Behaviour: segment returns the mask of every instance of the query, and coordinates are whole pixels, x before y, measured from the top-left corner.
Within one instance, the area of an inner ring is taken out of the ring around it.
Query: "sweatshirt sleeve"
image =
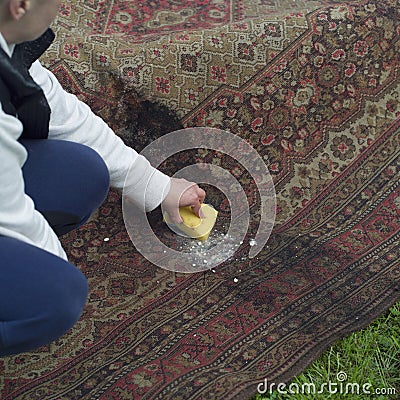
[[[41,65],[37,60],[32,66],[30,72],[33,78],[42,88],[49,103],[51,111],[49,138],[73,141],[86,145],[98,152],[105,162],[109,170],[111,186],[117,189],[122,189],[127,181],[129,185],[128,195],[135,204],[146,211],[150,211],[157,207],[163,200],[168,192],[170,185],[170,178],[151,166],[147,160],[133,149],[125,145],[123,141],[114,133],[102,119],[94,114],[89,107],[74,95],[67,92],[63,89],[55,76]]]
[[[0,159],[2,163],[2,167],[0,171],[0,202],[1,206],[0,211],[0,235],[11,237],[39,247],[64,259],[67,260],[67,257],[58,238],[45,219],[35,208],[33,201],[30,197],[25,194],[24,180],[21,169],[26,159],[27,155],[26,149],[17,141],[22,131],[22,125],[18,119],[5,113],[0,106]]]

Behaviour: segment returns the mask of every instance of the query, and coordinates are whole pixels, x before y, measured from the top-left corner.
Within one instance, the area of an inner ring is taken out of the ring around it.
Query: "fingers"
[[[198,194],[200,203],[203,203],[206,195],[206,192],[202,189],[196,185],[198,188]]]
[[[183,223],[183,221],[180,215],[179,210],[180,209],[174,208],[168,212],[169,217],[173,224],[179,224]]]
[[[204,216],[201,210],[201,206],[205,198],[205,191],[198,186],[197,184],[194,184],[188,188],[187,191],[192,191],[189,193],[187,193],[189,204],[185,204],[190,206],[192,206],[191,207],[193,211],[198,217],[203,218]],[[180,206],[184,206],[186,199],[184,198],[185,194],[185,192],[182,196],[182,205]]]
[[[193,211],[198,217],[203,218],[204,216],[201,210],[201,204],[202,203],[198,202],[196,204],[191,206],[191,207]]]
[[[205,191],[196,184],[183,179],[171,178],[171,186],[170,191],[163,203],[163,205],[173,223],[178,224],[183,222],[179,212],[180,207],[190,206],[195,214],[201,218],[205,217],[201,211],[201,207],[206,195]]]
[[[206,195],[205,191],[196,185],[197,187],[198,202],[193,208],[193,210],[197,216],[198,215],[200,218],[204,218],[204,215],[201,209],[201,206],[204,201]]]

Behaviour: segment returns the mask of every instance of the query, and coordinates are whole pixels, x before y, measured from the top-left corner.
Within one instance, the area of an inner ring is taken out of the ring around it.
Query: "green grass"
[[[334,399],[347,400],[362,400],[366,399],[385,400],[400,399],[400,302],[387,310],[389,311],[363,330],[355,332],[348,337],[338,342],[326,351],[300,375],[294,378],[280,393],[276,390],[270,393],[269,389],[263,394],[257,395],[250,400],[279,400],[288,399],[303,400],[307,399],[318,400]],[[338,377],[343,371],[347,376],[340,387]],[[364,388],[370,391],[370,395],[362,390],[364,384],[370,384]],[[289,387],[292,383],[293,394],[289,394]],[[328,386],[329,382],[334,382],[330,390]],[[322,386],[322,393],[317,393]],[[287,395],[281,392],[287,390]],[[380,394],[373,392],[381,390]]]

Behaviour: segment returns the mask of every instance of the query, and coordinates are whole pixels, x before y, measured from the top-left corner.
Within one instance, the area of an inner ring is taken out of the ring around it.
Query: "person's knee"
[[[46,322],[44,322],[53,333],[54,339],[62,335],[67,331],[74,326],[81,316],[86,302],[88,291],[87,281],[82,272],[76,269],[69,273],[68,277],[61,282],[57,282],[54,288],[52,305],[50,303],[44,318]]]
[[[108,191],[110,183],[110,177],[108,168],[105,162],[99,154],[94,150],[86,146],[81,145],[81,149],[82,153],[80,162],[82,167],[86,170],[86,175],[91,178],[88,180],[88,184],[93,186],[100,195],[100,197],[104,197]],[[103,195],[100,193],[103,191]]]
[[[42,213],[58,236],[61,236],[81,226],[106,199],[110,185],[110,175],[107,165],[100,155],[93,149],[85,145],[69,141],[55,140],[24,140],[20,142],[27,148],[28,158],[23,168],[26,193],[34,200],[36,209]]]
[[[28,152],[28,158],[23,168],[26,191],[35,201],[40,211],[59,210],[60,205],[63,206],[63,211],[73,213],[80,211],[79,206],[84,201],[88,208],[96,208],[103,202],[108,192],[110,184],[110,177],[108,168],[102,157],[93,149],[85,145],[75,142],[51,139],[53,140],[22,140],[21,142],[26,148]]]
[[[40,306],[35,302],[35,298],[32,298],[32,310],[26,312],[24,316],[16,316],[14,320],[10,321],[0,321],[0,356],[6,356],[34,350],[40,347],[48,344],[58,339],[65,334],[75,325],[81,316],[87,299],[88,287],[85,276],[71,264],[68,273],[47,282],[47,287],[43,289],[42,293],[37,293],[35,297]],[[55,265],[54,269],[61,266]]]
[[[73,327],[81,316],[85,306],[88,292],[88,285],[85,275],[74,265],[61,258],[39,248],[12,238],[0,236],[0,253],[2,257],[0,264],[0,273],[2,277],[0,285],[0,356],[10,355],[32,350],[52,342],[60,337]]]
[[[81,271],[72,266],[62,280],[53,281],[53,287],[47,289],[48,303],[36,317],[36,321],[33,321],[32,330],[37,336],[30,341],[37,347],[48,344],[56,340],[65,334],[77,323],[81,316],[85,306],[88,292],[87,280]]]

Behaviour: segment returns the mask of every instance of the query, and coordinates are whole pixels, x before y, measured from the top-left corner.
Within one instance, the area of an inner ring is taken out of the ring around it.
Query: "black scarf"
[[[0,100],[4,112],[16,116],[23,124],[23,132],[20,138],[43,139],[47,138],[48,134],[50,115],[51,111],[42,89],[35,82],[29,74],[29,69],[33,63],[38,59],[51,44],[55,36],[52,30],[48,29],[44,34],[34,41],[26,42],[16,45],[11,58],[0,47]]]

